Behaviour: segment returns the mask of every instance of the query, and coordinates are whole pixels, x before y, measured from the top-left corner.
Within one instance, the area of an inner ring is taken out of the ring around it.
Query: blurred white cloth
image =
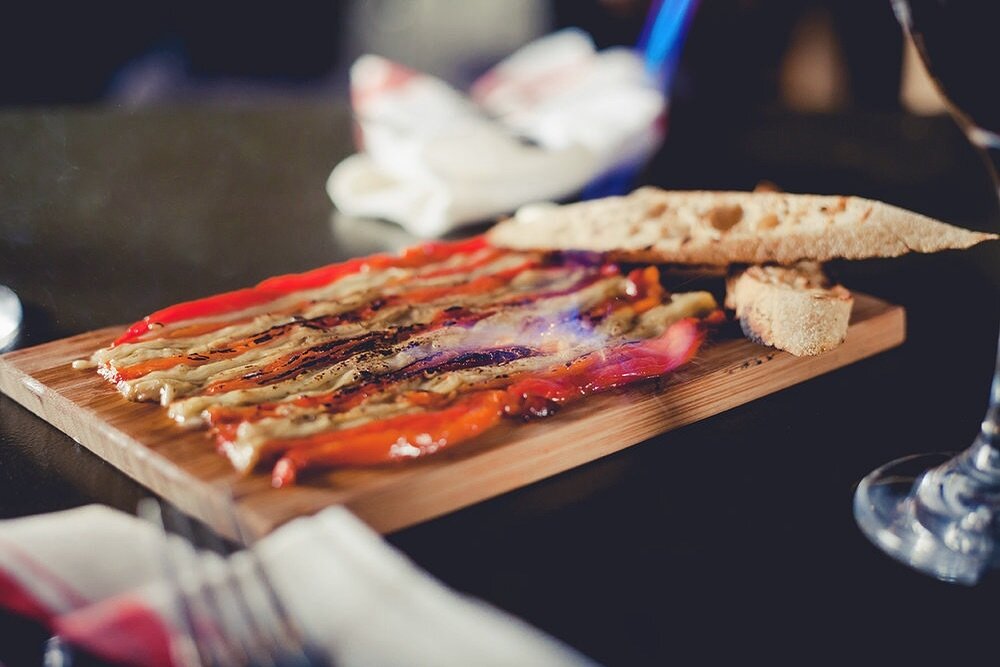
[[[335,507],[279,528],[255,547],[279,597],[305,634],[332,663],[341,666],[589,665],[589,660],[520,621],[492,607],[449,590],[408,561],[348,511]],[[125,664],[167,666],[183,664],[178,628],[183,627],[170,587],[163,578],[165,537],[157,528],[133,516],[101,506],[93,505],[68,511],[0,522],[0,605],[40,621],[60,635],[107,661]],[[239,552],[227,560],[210,553],[200,554],[212,576],[248,577],[254,570],[246,552]],[[217,619],[224,634],[232,636],[252,631],[244,624]],[[171,538],[173,549],[190,549],[178,538]]]
[[[482,76],[466,96],[439,80],[374,55],[363,56],[351,68],[352,105],[363,151],[342,161],[329,176],[326,189],[336,206],[347,215],[386,218],[423,237],[439,236],[461,226],[511,212],[523,204],[563,198],[580,191],[587,183],[619,166],[644,161],[662,142],[666,98],[645,72],[641,57],[631,50],[620,48],[597,52],[587,34],[569,28],[523,47]]]

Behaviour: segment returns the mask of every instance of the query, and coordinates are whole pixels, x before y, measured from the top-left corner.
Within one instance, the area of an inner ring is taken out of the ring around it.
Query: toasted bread
[[[819,265],[811,262],[804,262],[792,267],[768,266],[753,266],[732,274],[727,280],[726,306],[734,310],[745,335],[752,340],[787,351],[797,356],[815,355],[833,349],[846,339],[853,298],[848,290],[839,285],[830,286]]]
[[[855,259],[898,256],[911,251],[924,252],[969,247],[985,240],[996,239],[997,235],[963,229],[884,203],[856,197],[788,194],[773,192],[666,191],[646,186],[626,196],[587,201],[563,206],[528,206],[490,230],[489,241],[507,248],[546,250],[571,249],[607,253],[611,260],[712,265],[777,263],[785,266],[803,260],[825,261],[836,258]]]

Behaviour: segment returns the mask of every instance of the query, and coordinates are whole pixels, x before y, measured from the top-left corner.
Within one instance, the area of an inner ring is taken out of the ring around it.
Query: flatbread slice
[[[837,258],[854,259],[898,256],[912,251],[928,253],[946,249],[968,248],[980,242],[999,238],[994,234],[965,230],[892,205],[858,197],[811,195],[764,192],[667,191],[646,186],[626,196],[587,201],[563,206],[541,205],[525,207],[513,217],[498,224],[487,235],[492,245],[523,250],[577,250],[607,253],[611,260],[712,265],[776,263],[786,265],[803,260],[824,261]]]

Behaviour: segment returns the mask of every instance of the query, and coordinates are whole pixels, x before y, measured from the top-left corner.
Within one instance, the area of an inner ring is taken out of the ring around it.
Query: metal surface
[[[173,638],[173,657],[179,664],[193,667],[213,665],[220,666],[318,667],[327,663],[317,651],[308,647],[279,600],[267,573],[253,550],[241,552],[241,556],[224,561],[218,556],[229,556],[228,547],[217,535],[170,506],[161,506],[155,499],[147,498],[138,507],[139,515],[162,528],[169,539],[163,551],[165,579],[170,585],[183,627],[181,635]],[[169,535],[178,535],[182,540],[173,540]]]

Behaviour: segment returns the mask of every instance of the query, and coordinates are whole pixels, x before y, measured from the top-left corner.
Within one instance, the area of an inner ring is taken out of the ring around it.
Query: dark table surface
[[[984,410],[997,339],[1000,249],[994,244],[967,252],[832,265],[845,285],[902,304],[908,309],[908,341],[901,347],[541,482],[390,536],[390,541],[444,583],[512,612],[605,664],[711,663],[721,658],[775,662],[924,662],[939,654],[957,662],[994,649],[1000,577],[993,573],[974,589],[941,583],[899,566],[872,547],[855,527],[850,509],[854,485],[870,469],[904,454],[964,448],[972,439]],[[391,224],[340,218],[323,192],[330,169],[352,149],[349,116],[343,106],[314,104],[249,109],[185,108],[145,111],[67,110],[0,112],[0,283],[16,289],[26,308],[20,347],[138,318],[163,305],[413,241]],[[766,178],[791,191],[861,194],[882,199],[973,228],[997,231],[996,203],[983,166],[949,119],[880,115],[807,116],[772,113],[747,115],[680,108],[673,113],[670,139],[645,176],[647,182],[678,188],[749,188]],[[0,395],[0,519],[100,502],[131,512],[146,490],[10,400]],[[0,660],[13,664],[31,657],[42,631],[5,616],[0,621]]]

